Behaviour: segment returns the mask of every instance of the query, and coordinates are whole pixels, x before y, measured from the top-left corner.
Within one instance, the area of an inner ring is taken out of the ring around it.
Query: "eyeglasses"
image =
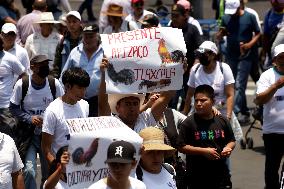
[[[2,36],[7,37],[15,37],[17,35],[13,32],[3,33],[2,31]]]

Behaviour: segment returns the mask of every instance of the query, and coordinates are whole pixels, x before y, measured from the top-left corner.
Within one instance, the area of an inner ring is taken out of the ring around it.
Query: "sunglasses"
[[[2,36],[7,37],[13,37],[17,35],[13,32],[10,32],[6,33],[6,34],[2,32]]]

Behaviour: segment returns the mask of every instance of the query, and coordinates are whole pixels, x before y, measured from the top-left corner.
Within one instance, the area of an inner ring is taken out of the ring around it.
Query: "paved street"
[[[261,136],[261,131],[254,129],[250,132],[250,135],[253,139],[254,145],[254,149],[248,149],[244,150],[240,149],[240,145],[237,146],[232,155],[231,160],[232,177],[233,185],[233,189],[259,189],[264,188],[264,155],[264,151],[263,142]],[[262,21],[266,10],[270,7],[269,0],[249,0],[248,6],[256,10],[259,14]],[[211,0],[204,0],[203,10],[204,14],[204,18],[214,18],[215,13],[211,8]],[[250,108],[254,107],[252,100],[254,96],[255,86],[253,82],[249,80],[247,94],[247,98]],[[99,11],[102,0],[94,0],[94,4],[93,9],[97,17],[99,12]],[[82,1],[80,0],[70,0],[72,8],[76,10]],[[155,0],[146,0],[146,5],[149,7],[155,3]],[[163,0],[166,5],[170,5],[172,2],[172,0]],[[248,129],[248,125],[242,128],[244,133]],[[16,0],[17,4],[21,7],[20,1],[21,0]],[[24,10],[21,8],[21,12],[24,13]],[[86,18],[85,13],[82,18]],[[38,181],[39,184],[39,178]]]

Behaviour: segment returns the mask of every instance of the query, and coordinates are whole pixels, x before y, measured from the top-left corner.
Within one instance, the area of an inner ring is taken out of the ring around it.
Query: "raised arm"
[[[109,63],[107,59],[105,58],[103,58],[100,67],[101,75],[101,79],[100,88],[98,96],[98,102],[99,116],[110,116],[111,114],[110,105],[109,107],[108,100],[108,95],[106,93],[105,73],[105,71],[107,68]]]

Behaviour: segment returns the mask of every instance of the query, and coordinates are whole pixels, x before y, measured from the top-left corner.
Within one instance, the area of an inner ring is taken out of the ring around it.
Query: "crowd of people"
[[[250,74],[257,87],[254,103],[263,107],[263,136],[265,151],[265,189],[284,189],[284,164],[280,165],[284,154],[283,102],[284,70],[284,38],[283,32],[284,0],[270,0],[271,6],[265,15],[262,28],[257,12],[246,6],[247,0],[213,0],[219,25],[214,41],[206,40],[198,20],[194,18],[199,11],[197,6],[201,1],[175,0],[169,11],[162,1],[157,1],[159,8],[146,10],[144,0],[105,0],[102,5],[99,20],[95,17],[92,8],[92,0],[85,0],[77,11],[72,9],[68,1],[35,0],[31,2],[27,0],[21,0],[27,11],[26,15],[21,16],[13,1],[3,0],[0,4],[0,116],[0,188],[13,189],[36,189],[38,185],[45,189],[67,189],[66,167],[71,157],[68,151],[68,143],[70,136],[66,120],[70,119],[103,116],[114,116],[138,134],[143,139],[140,161],[136,161],[136,150],[132,143],[123,140],[113,142],[108,146],[105,162],[110,170],[108,176],[92,184],[89,188],[102,189],[135,189],[164,189],[168,188],[181,189],[219,189],[232,188],[231,176],[230,157],[240,136],[236,134],[236,128],[250,123],[250,114],[245,93]],[[169,27],[181,29],[187,51],[183,60],[183,69],[182,89],[175,91],[163,91],[154,93],[106,94],[106,71],[110,66],[109,59],[105,56],[100,34],[110,34],[152,27]],[[37,171],[37,154],[39,154],[41,173],[41,183],[36,183]],[[88,23],[83,23],[82,12],[87,8]],[[77,161],[89,163],[89,157],[83,155]],[[64,7],[65,15],[58,7],[59,3]],[[259,57],[264,57],[262,67]],[[261,56],[258,52],[262,44]],[[125,150],[117,152],[118,147]],[[259,73],[261,66],[263,73]]]

